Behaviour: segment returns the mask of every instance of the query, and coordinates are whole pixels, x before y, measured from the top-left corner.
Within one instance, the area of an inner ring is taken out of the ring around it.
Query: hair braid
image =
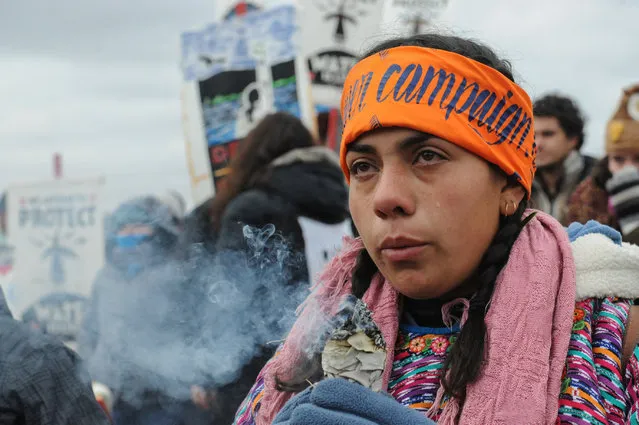
[[[468,316],[456,342],[452,347],[443,370],[448,371],[442,378],[442,384],[447,395],[455,397],[463,402],[466,386],[476,380],[480,371],[484,355],[486,331],[485,317],[494,291],[496,281],[499,274],[508,261],[511,249],[519,234],[529,219],[521,220],[528,203],[524,200],[520,204],[515,214],[501,218],[500,227],[493,240],[481,260],[474,277],[479,289],[470,301]]]
[[[376,265],[366,249],[362,249],[359,254],[357,260],[352,276],[352,287],[351,291],[354,296],[361,299],[369,287],[373,277],[378,270]]]

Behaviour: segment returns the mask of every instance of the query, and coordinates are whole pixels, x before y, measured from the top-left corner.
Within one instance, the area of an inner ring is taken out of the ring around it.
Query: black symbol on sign
[[[254,114],[258,108],[258,102],[260,99],[259,91],[257,89],[253,89],[249,92],[248,97],[249,106],[246,110],[246,118],[249,123],[254,123]]]
[[[201,55],[200,55],[198,59],[206,66],[209,67],[214,66],[212,65],[222,64],[225,62],[225,58],[214,58],[209,56]]]
[[[406,17],[404,21],[407,25],[411,27],[411,35],[416,35],[421,34],[424,29],[431,23],[431,21],[419,15],[414,15],[416,16]]]
[[[412,35],[415,35],[423,33],[427,27],[431,26],[434,20],[443,10],[448,5],[448,0],[423,0],[420,5],[413,6],[410,10],[406,10],[400,17],[401,21],[410,28]]]
[[[356,17],[361,18],[367,14],[362,10],[357,10],[358,0],[339,0],[337,6],[334,1],[329,1],[325,0],[323,4],[321,3],[316,6],[325,13],[324,18],[325,21],[335,21],[336,25],[333,33],[333,37],[336,42],[341,43],[345,42],[346,38],[346,24],[350,24],[357,25]],[[348,9],[350,13],[346,13]]]
[[[328,21],[329,20],[336,20],[336,26],[334,34],[334,39],[338,42],[343,42],[345,39],[345,22],[348,22],[352,24],[356,24],[356,20],[351,16],[345,13],[346,0],[342,0],[342,1],[338,8],[334,13],[330,13],[325,15],[324,19]]]
[[[78,258],[76,252],[61,244],[59,235],[56,233],[51,240],[50,246],[44,249],[41,258],[42,260],[51,259],[50,272],[50,279],[54,284],[61,285],[66,283],[66,270],[64,266],[64,260],[71,258]],[[37,246],[41,246],[41,241],[35,241]]]

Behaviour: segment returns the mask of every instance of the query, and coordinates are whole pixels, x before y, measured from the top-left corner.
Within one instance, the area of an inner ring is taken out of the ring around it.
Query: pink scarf
[[[563,227],[549,215],[538,212],[535,218],[528,223],[513,246],[509,261],[498,279],[487,316],[487,348],[481,375],[477,381],[468,387],[459,423],[465,425],[504,424],[550,425],[556,422],[562,369],[565,363],[571,331],[576,289],[575,266],[568,237]],[[304,355],[298,348],[314,343],[317,337],[305,324],[312,323],[314,314],[332,314],[342,296],[350,292],[350,279],[358,253],[364,247],[358,239],[347,241],[344,251],[330,263],[320,280],[320,284],[310,297],[278,356],[269,363],[265,376],[265,386],[256,423],[260,425],[269,425],[292,394],[276,391],[275,376],[286,379],[291,376],[293,365],[299,364]],[[374,319],[389,346],[383,380],[385,389],[388,385],[394,354],[394,345],[398,331],[398,293],[377,273],[363,299],[372,311]],[[447,404],[439,421],[440,424],[454,424],[459,407],[454,400]]]

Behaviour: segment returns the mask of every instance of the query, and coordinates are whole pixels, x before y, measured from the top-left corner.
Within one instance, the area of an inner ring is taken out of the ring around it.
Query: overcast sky
[[[0,189],[14,182],[36,181],[50,178],[52,171],[52,153],[63,153],[65,177],[76,178],[104,175],[107,180],[105,202],[108,209],[132,195],[177,189],[190,199],[180,118],[179,36],[182,31],[201,28],[213,18],[216,0],[58,0],[0,0],[0,168]],[[635,48],[639,36],[639,0],[450,0],[450,5],[441,17],[440,29],[478,38],[496,47],[501,54],[511,59],[521,83],[533,97],[549,90],[559,90],[577,98],[589,119],[585,151],[601,155],[605,123],[617,101],[621,88],[639,80],[639,54]]]

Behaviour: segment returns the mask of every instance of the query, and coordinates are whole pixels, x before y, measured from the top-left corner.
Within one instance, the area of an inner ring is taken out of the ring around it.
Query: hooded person
[[[320,425],[335,424],[381,425],[524,424],[637,424],[639,403],[638,313],[631,301],[639,292],[635,281],[639,272],[639,247],[622,242],[619,232],[595,222],[565,228],[549,214],[527,208],[536,169],[532,101],[516,82],[509,62],[498,57],[488,46],[461,37],[427,34],[384,41],[372,49],[348,72],[341,101],[344,126],[340,156],[343,173],[350,182],[349,207],[359,234],[328,265],[308,299],[300,306],[298,319],[277,353],[263,369],[236,416],[235,425]]]
[[[176,300],[180,294],[180,269],[172,259],[172,253],[177,241],[182,219],[179,212],[155,197],[146,196],[130,200],[119,206],[110,218],[107,236],[106,264],[95,279],[88,308],[85,313],[78,348],[94,380],[107,386],[114,393],[113,419],[116,424],[134,425],[147,423],[174,425],[180,424],[184,405],[190,399],[188,375],[183,377],[186,382],[180,382],[180,361],[187,362],[174,352],[183,338],[181,324],[180,307]]]
[[[620,230],[625,240],[639,245],[639,83],[624,90],[616,110],[608,124],[605,148],[606,156],[596,167],[592,175],[578,186],[568,205],[568,220],[584,223],[589,220],[595,220]]]
[[[352,234],[347,205],[347,190],[336,153],[315,143],[311,133],[298,118],[278,111],[263,118],[240,144],[238,155],[233,159],[228,183],[208,205],[209,242],[220,266],[231,270],[245,262],[235,260],[238,253],[244,258],[253,259],[262,254],[262,249],[275,254],[277,250],[287,258],[277,279],[277,288],[265,288],[270,294],[284,289],[308,288],[313,279],[341,245],[344,236]],[[237,379],[220,387],[213,383],[208,386],[215,389],[217,409],[213,413],[217,423],[231,423],[237,408],[263,365],[273,353],[274,347],[261,345],[239,373]],[[251,309],[251,320],[257,323],[272,316],[272,305]],[[293,317],[295,303],[287,306],[280,302],[278,317]],[[241,278],[239,270],[229,272],[236,285]],[[282,329],[281,333],[273,332],[278,340],[286,330]],[[213,306],[203,296],[207,308]]]

